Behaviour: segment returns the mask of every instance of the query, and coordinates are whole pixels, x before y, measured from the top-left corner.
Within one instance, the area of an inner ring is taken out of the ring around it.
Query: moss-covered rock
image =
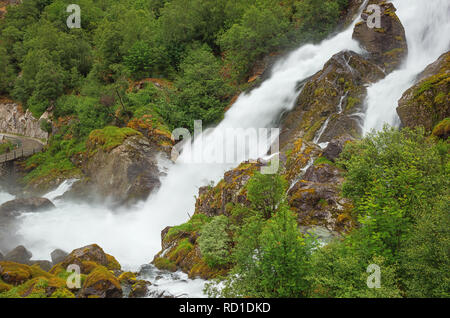
[[[160,140],[171,140],[161,131],[161,136],[158,140],[163,143],[168,143],[164,147],[149,139],[138,132],[136,135],[128,136],[125,140],[120,139],[121,144],[108,151],[109,148],[101,147],[89,147],[85,155],[81,161],[81,167],[85,178],[72,186],[72,189],[63,196],[68,199],[95,200],[103,200],[108,199],[109,204],[116,205],[131,204],[141,200],[145,200],[152,192],[157,190],[161,184],[160,179],[163,174],[159,167],[160,160],[165,160],[169,161],[168,149],[170,149],[169,141],[165,142]]]
[[[95,297],[100,298],[122,298],[123,294],[121,285],[119,279],[115,277],[113,273],[103,266],[97,266],[87,277],[80,292],[80,297],[85,298]]]
[[[146,297],[149,291],[149,286],[151,286],[151,283],[147,281],[143,280],[138,280],[131,286],[130,295],[129,293],[129,298],[141,298]]]
[[[367,21],[372,12],[363,11],[362,16],[363,21],[357,24],[354,29],[353,36],[361,45],[365,49],[370,53],[370,59],[379,65],[389,73],[400,66],[403,59],[407,54],[408,50],[405,32],[400,20],[396,14],[396,10],[393,4],[384,0],[370,0],[368,4],[377,4],[381,9],[381,28],[369,28]]]
[[[99,265],[107,267],[112,265],[111,263],[117,262],[110,257],[105,253],[101,247],[96,244],[92,244],[81,248],[76,249],[69,254],[59,266],[51,270],[51,273],[55,273],[59,268],[66,269],[70,265],[74,264],[80,266],[81,273],[88,274]]]
[[[383,72],[378,66],[353,51],[343,51],[333,56],[325,65],[323,69],[310,78],[304,85],[293,109],[283,119],[281,125],[280,145],[282,150],[292,146],[294,142],[300,138],[318,143],[328,142],[343,135],[350,135],[358,138],[360,134],[360,124],[355,113],[362,112],[363,102],[367,93],[366,85],[377,81],[385,76]]]
[[[435,136],[443,139],[446,140],[450,137],[450,118],[447,118],[443,120],[438,124],[434,127],[432,134]]]
[[[426,130],[431,131],[438,124],[446,118],[450,117],[450,100],[449,96],[450,88],[450,51],[440,57],[437,61],[429,65],[418,77],[419,81],[404,93],[398,104],[397,112],[401,120],[403,126],[411,127],[423,126]],[[444,124],[441,128],[445,128]]]

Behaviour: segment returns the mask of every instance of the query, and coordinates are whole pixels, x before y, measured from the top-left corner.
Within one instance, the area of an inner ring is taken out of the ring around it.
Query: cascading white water
[[[0,205],[6,202],[14,199],[14,196],[9,194],[10,193],[5,192],[4,193],[0,187]]]
[[[368,88],[368,93],[366,101],[367,107],[363,130],[366,134],[373,129],[378,130],[382,129],[384,124],[395,126],[399,126],[399,119],[396,112],[398,101],[406,90],[413,85],[418,74],[428,65],[436,60],[442,54],[450,50],[450,1],[446,0],[395,0],[391,2],[397,7],[397,14],[405,29],[409,51],[408,56],[399,70],[395,71],[382,80]]]
[[[262,128],[269,127],[276,122],[281,111],[292,109],[298,93],[296,87],[298,82],[309,77],[321,69],[326,61],[341,50],[349,50],[360,51],[358,44],[352,40],[352,26],[344,31],[318,45],[306,45],[293,52],[286,58],[278,62],[272,70],[272,76],[259,87],[248,94],[242,94],[227,114],[219,126],[203,133],[204,138],[195,140],[192,151],[183,151],[177,163],[170,168],[167,175],[162,181],[161,189],[144,203],[129,211],[113,212],[101,207],[63,202],[58,202],[58,208],[45,213],[23,215],[19,232],[23,236],[25,245],[34,253],[35,258],[47,258],[52,249],[61,248],[68,251],[87,244],[96,243],[103,247],[107,252],[115,256],[121,263],[131,269],[148,262],[161,249],[160,232],[166,226],[179,224],[188,220],[188,213],[192,214],[199,187],[221,180],[225,171],[248,159],[247,154],[241,151],[237,152],[237,159],[234,164],[190,164],[188,158],[193,154],[214,152],[216,143],[223,137],[227,128]],[[269,148],[268,143],[257,155],[263,157]],[[224,151],[237,151],[232,144],[231,148]]]
[[[212,151],[226,129],[230,127],[247,128],[251,127],[258,128],[269,127],[276,122],[281,111],[291,109],[297,96],[296,86],[298,82],[316,73],[332,55],[342,50],[360,51],[358,44],[351,39],[353,26],[318,45],[306,45],[293,52],[273,68],[271,77],[250,93],[242,95],[226,115],[223,121],[219,126],[204,133],[203,150],[200,146],[200,139],[195,141],[192,151],[184,151],[175,165],[171,166],[166,177],[162,181],[162,188],[144,203],[137,206],[131,211],[111,211],[103,207],[65,202],[56,202],[58,208],[44,213],[23,215],[19,233],[23,238],[22,244],[26,245],[33,253],[35,259],[48,259],[51,251],[57,247],[68,251],[87,244],[97,243],[114,256],[124,265],[131,269],[150,261],[155,253],[160,250],[160,232],[165,226],[179,224],[188,220],[188,213],[192,214],[199,187],[221,179],[224,172],[238,164],[190,164],[187,159],[193,153]],[[447,20],[449,4],[447,0],[432,0],[425,4],[420,0],[399,0],[394,2],[407,33],[410,54],[402,69],[391,74],[385,79],[369,88],[366,128],[380,128],[385,120],[392,123],[398,98],[412,83],[417,73],[448,49],[449,24]],[[65,191],[66,183],[49,196],[55,197]],[[236,162],[247,160],[246,153],[239,152]],[[268,147],[258,152],[258,156],[265,156]]]

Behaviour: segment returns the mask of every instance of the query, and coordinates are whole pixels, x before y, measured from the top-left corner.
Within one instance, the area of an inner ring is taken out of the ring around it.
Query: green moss
[[[450,118],[447,117],[436,125],[431,133],[435,136],[440,137],[444,137],[450,135]]]
[[[105,282],[109,282],[113,285],[118,289],[121,289],[121,286],[119,280],[113,275],[111,271],[109,271],[106,267],[102,266],[97,266],[87,277],[85,283],[83,284],[83,288],[88,288],[101,289]]]
[[[107,259],[108,261],[108,265],[106,267],[110,270],[121,270],[121,266],[120,264],[112,255],[106,254]]]
[[[308,140],[309,141],[313,140],[315,135],[316,135],[317,131],[321,128],[325,121],[325,119],[321,120],[319,120],[315,122],[313,126],[308,130],[304,137],[304,139]]]
[[[102,129],[92,131],[89,136],[88,141],[88,148],[90,148],[90,154],[93,154],[99,147],[105,151],[109,152],[123,143],[125,139],[132,136],[141,135],[141,133],[133,129],[128,127],[120,128],[113,126],[108,126]]]
[[[9,289],[9,290],[0,294],[0,298],[66,298],[73,298],[75,297],[66,287],[65,281],[59,278],[55,277],[51,277],[47,278],[43,277],[37,277],[29,280],[25,283]]]
[[[434,102],[437,104],[443,104],[446,100],[447,96],[448,95],[443,92],[441,92],[435,97]]]
[[[188,238],[185,238],[179,242],[177,246],[173,252],[171,252],[171,256],[169,257],[175,257],[175,258],[181,255],[184,256],[188,254],[194,247],[190,242]]]
[[[198,231],[202,228],[204,224],[208,223],[208,222],[212,219],[207,216],[202,214],[194,214],[190,220],[188,222],[178,226],[172,227],[168,232],[165,238],[165,241],[170,241],[177,237],[180,233],[193,233]]]
[[[7,284],[1,280],[1,277],[0,280],[0,294],[8,291],[13,288],[13,286],[9,284]]]
[[[170,260],[166,258],[157,258],[154,260],[154,264],[158,269],[171,271],[174,272],[177,270],[176,264],[174,263]]]
[[[131,272],[123,272],[118,278],[121,284],[123,284],[128,283],[128,284],[136,282],[137,279],[135,274]]]
[[[352,110],[355,106],[356,105],[360,103],[361,102],[360,99],[356,98],[349,96],[351,97],[348,97],[347,103],[346,110]]]
[[[314,166],[319,166],[325,164],[331,165],[334,166],[335,164],[331,161],[325,157],[321,157],[317,158],[314,162]]]

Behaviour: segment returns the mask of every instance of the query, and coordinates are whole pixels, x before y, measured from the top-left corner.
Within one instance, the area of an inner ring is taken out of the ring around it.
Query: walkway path
[[[9,134],[4,133],[0,133],[0,136],[4,136],[5,138],[9,140],[13,143],[19,145],[19,147],[13,150],[6,154],[0,155],[0,164],[3,163],[25,157],[29,157],[38,152],[42,151],[45,144],[44,142],[38,139],[29,137],[20,136]]]

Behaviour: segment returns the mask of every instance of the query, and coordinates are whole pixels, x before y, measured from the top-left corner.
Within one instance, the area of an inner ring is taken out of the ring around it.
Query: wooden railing
[[[13,161],[19,159],[19,158],[23,158],[31,156],[41,151],[43,147],[38,147],[25,149],[24,147],[13,150],[12,150],[4,154],[0,155],[0,163],[4,163],[9,161]]]

